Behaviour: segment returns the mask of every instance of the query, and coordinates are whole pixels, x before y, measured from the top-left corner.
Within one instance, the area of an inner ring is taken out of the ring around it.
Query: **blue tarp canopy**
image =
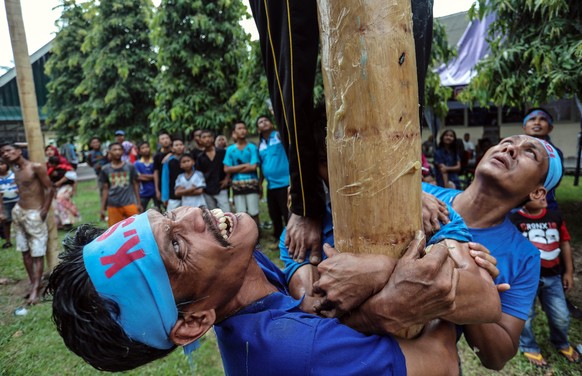
[[[489,45],[486,40],[489,26],[495,20],[495,14],[490,14],[482,20],[475,20],[471,21],[457,45],[458,56],[446,64],[444,64],[437,69],[441,81],[441,85],[451,87],[467,85],[476,74],[474,67],[481,60],[489,53]]]

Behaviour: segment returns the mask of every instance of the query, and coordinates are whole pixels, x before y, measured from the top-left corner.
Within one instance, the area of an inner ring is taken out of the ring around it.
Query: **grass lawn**
[[[0,278],[9,278],[8,283],[0,285],[0,375],[89,375],[99,373],[66,349],[51,320],[51,306],[49,300],[31,308],[26,316],[14,316],[13,311],[23,304],[28,285],[20,254],[13,249],[0,250]],[[551,367],[543,371],[533,368],[519,355],[512,360],[501,373],[487,371],[479,365],[476,357],[462,339],[459,345],[465,375],[485,375],[490,374],[513,375],[582,375],[582,365],[568,365],[549,345],[547,325],[543,314],[537,317],[537,333],[542,350]],[[219,375],[223,374],[220,357],[213,332],[209,333],[202,339],[202,346],[192,359],[186,358],[180,351],[176,351],[165,359],[126,374],[133,375]],[[572,177],[565,177],[558,191],[558,200],[566,218],[573,241],[574,254],[577,261],[577,271],[575,276],[576,292],[570,297],[578,306],[582,306],[582,275],[580,271],[582,267],[582,187],[572,187]],[[75,200],[82,214],[83,222],[97,223],[99,215],[98,192],[94,181],[79,183],[78,194]],[[278,259],[277,241],[270,234],[271,230],[264,230],[260,241],[262,249],[271,259]],[[582,343],[582,321],[572,320],[570,332],[570,339],[573,344]],[[261,203],[261,222],[269,220],[265,203]],[[65,233],[61,231],[60,238],[64,237]]]

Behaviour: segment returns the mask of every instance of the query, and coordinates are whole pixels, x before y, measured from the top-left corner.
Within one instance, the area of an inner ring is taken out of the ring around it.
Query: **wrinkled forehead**
[[[500,143],[501,144],[505,142],[511,142],[517,145],[522,146],[520,145],[530,146],[546,153],[546,151],[542,143],[537,139],[531,136],[525,135],[515,135],[513,136],[507,137],[501,140]]]

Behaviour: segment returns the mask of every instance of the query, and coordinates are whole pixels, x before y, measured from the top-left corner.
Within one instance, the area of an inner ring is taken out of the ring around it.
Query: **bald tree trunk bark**
[[[44,156],[44,147],[38,112],[38,108],[32,70],[27,44],[21,8],[19,0],[5,0],[5,5],[14,59],[18,90],[30,160],[39,163],[45,163]],[[51,208],[47,216],[47,222],[49,230],[49,242],[46,257],[47,265],[49,273],[58,262],[58,236],[56,227],[54,223],[54,216]]]
[[[322,55],[322,67],[328,124],[327,137],[328,165],[336,249],[347,252],[385,254],[399,258],[421,226],[421,159],[417,77],[410,2],[393,0],[374,0],[357,2],[342,0],[335,1],[318,0]],[[401,335],[407,337],[416,335],[421,328],[412,328]]]

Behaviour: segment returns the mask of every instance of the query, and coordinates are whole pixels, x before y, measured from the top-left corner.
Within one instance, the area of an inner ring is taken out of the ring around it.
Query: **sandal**
[[[580,356],[578,352],[571,346],[570,346],[566,349],[560,349],[558,350],[561,355],[565,357],[568,362],[573,363],[578,363],[580,360]]]
[[[541,353],[537,353],[523,352],[523,354],[529,362],[531,364],[535,366],[540,368],[544,368],[548,366],[548,364],[544,358],[543,357]]]

